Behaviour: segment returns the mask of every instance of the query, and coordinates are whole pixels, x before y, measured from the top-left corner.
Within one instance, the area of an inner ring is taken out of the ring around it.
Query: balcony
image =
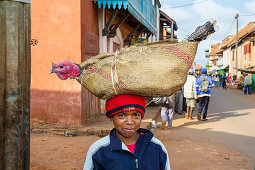
[[[219,57],[217,56],[210,56],[209,59],[211,61],[218,60]]]
[[[98,7],[101,8],[101,7],[111,9],[111,8],[116,9],[116,8],[120,9],[122,8],[128,11],[132,16],[149,30],[152,34],[156,35],[157,33],[157,9],[156,5],[152,5],[152,1],[150,0],[96,0],[97,4],[98,2]]]

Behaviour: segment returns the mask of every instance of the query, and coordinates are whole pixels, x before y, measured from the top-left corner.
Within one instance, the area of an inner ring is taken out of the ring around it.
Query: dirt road
[[[255,105],[253,104],[255,100],[255,96],[242,96],[241,91],[233,90],[224,91],[220,89],[215,90],[210,102],[208,117],[209,120],[205,122],[199,122],[196,120],[186,120],[183,115],[174,114],[173,128],[165,130],[158,130],[154,131],[155,136],[161,140],[167,148],[170,158],[170,162],[172,170],[183,170],[187,169],[206,170],[253,170],[255,157]],[[30,166],[32,170],[45,169],[82,169],[87,151],[90,145],[100,137],[95,136],[88,136],[84,135],[73,137],[67,137],[45,132],[43,133],[35,133],[31,132],[31,162]],[[51,126],[54,128],[54,124]]]
[[[213,91],[213,94],[210,100],[209,108],[208,113],[208,121],[204,122],[199,122],[196,120],[187,120],[180,118],[176,118],[174,121],[174,129],[171,135],[175,138],[182,138],[184,137],[189,139],[207,142],[221,146],[244,153],[251,157],[255,162],[255,95],[247,95],[243,96],[241,90],[226,89],[226,91],[220,88],[218,88]]]

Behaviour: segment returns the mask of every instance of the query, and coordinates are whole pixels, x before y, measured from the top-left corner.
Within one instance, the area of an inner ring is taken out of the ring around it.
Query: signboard
[[[91,32],[87,31],[85,33],[85,53],[96,54],[100,53],[99,52],[99,42],[98,38],[99,39],[97,35]]]
[[[146,39],[137,39],[133,38],[132,40],[131,38],[131,45],[138,44],[147,44],[148,42],[148,40]]]

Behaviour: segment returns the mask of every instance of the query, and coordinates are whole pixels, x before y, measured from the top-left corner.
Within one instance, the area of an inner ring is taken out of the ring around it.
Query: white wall
[[[229,65],[230,64],[229,59],[229,57],[230,49],[227,49],[223,51],[223,66]]]
[[[119,28],[117,28],[116,32],[116,36],[114,38],[110,38],[109,45],[109,52],[113,52],[113,42],[118,43],[120,46],[120,51],[123,47],[123,40],[121,32]]]
[[[100,8],[98,11],[98,20],[99,24],[98,22],[99,28],[99,50],[100,54],[102,53],[106,53],[107,51],[107,36],[103,36],[102,33],[102,31],[105,26],[105,10],[104,8]],[[105,100],[102,100],[101,98],[101,114],[104,114],[105,112]]]
[[[105,26],[105,10],[104,8],[100,8],[98,11],[98,20],[99,24],[98,22],[99,28],[99,50],[100,54],[103,53],[107,52],[107,36],[102,36],[102,31]]]
[[[159,41],[159,36],[160,36],[159,34],[160,30],[159,32],[159,27],[160,23],[159,25],[160,21],[160,18],[159,9],[157,5],[157,29],[158,31],[156,37],[156,41]]]

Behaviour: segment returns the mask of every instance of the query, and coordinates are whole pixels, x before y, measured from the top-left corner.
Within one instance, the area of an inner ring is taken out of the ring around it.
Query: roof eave
[[[165,13],[161,10],[159,10],[160,15],[161,15],[167,19],[170,23],[173,22],[174,24],[174,30],[177,31],[178,29],[178,27],[176,21],[170,17]]]

